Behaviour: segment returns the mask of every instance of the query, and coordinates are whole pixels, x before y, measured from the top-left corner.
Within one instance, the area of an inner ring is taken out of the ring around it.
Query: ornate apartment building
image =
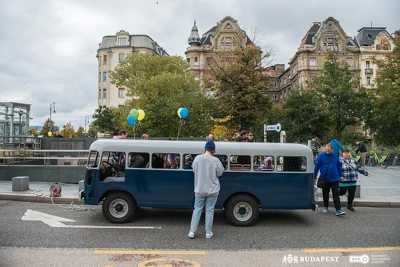
[[[144,53],[152,53],[161,56],[168,56],[167,52],[150,37],[146,35],[131,35],[126,31],[122,30],[113,35],[104,36],[101,43],[99,45],[96,56],[98,60],[98,105],[105,107],[122,107],[127,99],[126,94],[126,88],[117,88],[115,85],[111,84],[109,74],[126,56],[133,52]]]
[[[221,55],[228,53],[238,47],[244,47],[253,43],[247,35],[245,31],[241,29],[237,21],[228,15],[220,21],[214,26],[203,34],[200,39],[196,22],[194,22],[188,42],[189,46],[185,52],[187,62],[190,65],[189,70],[197,73],[200,80],[202,82],[204,77],[204,73],[210,64],[214,61],[212,60]],[[212,92],[206,90],[205,94],[209,95]]]
[[[340,61],[344,61],[348,63],[350,69],[354,74],[354,78],[360,78],[361,85],[369,89],[373,89],[376,75],[377,66],[373,62],[373,58],[382,59],[386,54],[391,52],[394,46],[394,38],[387,32],[385,27],[364,27],[359,30],[357,37],[351,38],[345,33],[340,24],[335,18],[331,17],[322,22],[314,22],[302,40],[294,56],[290,59],[288,68],[278,76],[278,87],[272,89],[275,102],[279,102],[289,96],[290,91],[301,86],[305,86],[317,76],[321,73],[328,49],[332,51],[338,56]]]

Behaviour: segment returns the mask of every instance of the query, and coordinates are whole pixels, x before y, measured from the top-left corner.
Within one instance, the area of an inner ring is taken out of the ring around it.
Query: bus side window
[[[257,164],[258,165],[254,164],[254,169],[258,168],[259,171],[273,171],[275,168],[274,161],[274,157],[270,156],[256,156],[255,158],[259,159],[258,160]]]
[[[164,168],[164,161],[162,157],[164,155],[160,154],[154,153],[152,155],[152,168]]]
[[[89,159],[87,165],[87,166],[95,168],[98,167],[99,155],[99,153],[95,151],[91,151],[89,155]]]
[[[183,169],[192,169],[192,165],[194,158],[199,154],[184,154],[183,157]]]
[[[133,168],[148,168],[149,164],[149,154],[147,153],[138,153],[130,152],[128,155],[128,167]]]
[[[306,164],[305,166],[306,161],[305,157],[296,157],[290,156],[292,157],[278,157],[278,164],[280,165],[278,169],[280,171],[306,171],[307,167]]]
[[[214,156],[217,157],[221,162],[224,168],[224,170],[227,170],[228,164],[228,156],[226,155],[221,155],[218,154]]]
[[[251,169],[251,156],[243,155],[232,155],[230,158],[230,170],[237,171],[247,171]]]

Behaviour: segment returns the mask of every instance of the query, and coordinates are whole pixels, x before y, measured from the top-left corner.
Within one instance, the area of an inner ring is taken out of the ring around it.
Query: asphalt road
[[[205,239],[204,234],[204,223],[200,224],[198,234],[193,241],[187,237],[192,210],[141,209],[136,220],[128,224],[114,225],[105,220],[99,206],[92,210],[69,210],[60,206],[50,204],[8,201],[0,201],[0,266],[41,266],[47,265],[60,266],[141,266],[158,266],[195,266],[196,262],[204,266],[278,266],[288,264],[289,255],[297,257],[299,266],[326,266],[326,262],[321,262],[323,257],[332,257],[329,266],[354,266],[349,261],[351,255],[368,255],[371,262],[378,257],[384,258],[384,266],[397,266],[400,261],[400,208],[374,208],[360,207],[354,212],[347,211],[347,215],[342,217],[335,216],[333,207],[327,215],[320,210],[316,215],[311,211],[262,211],[257,224],[251,227],[234,227],[227,224],[223,211],[216,211],[213,230],[214,234],[213,239]],[[25,221],[21,219],[28,210],[39,212],[72,220],[75,222],[62,222],[66,227],[52,227],[41,221]],[[155,227],[154,229],[125,229],[138,226]],[[316,262],[300,262],[301,255]],[[122,228],[108,229],[87,227],[103,227],[116,226]],[[139,250],[157,250],[153,253],[137,252]],[[178,255],[171,255],[170,250],[179,251]],[[192,252],[204,252],[203,256]],[[162,258],[169,262],[158,262]],[[310,252],[305,249],[317,249]],[[381,247],[392,247],[385,250]],[[151,260],[155,262],[142,263]],[[25,261],[30,264],[22,265]],[[79,226],[84,228],[70,228]]]

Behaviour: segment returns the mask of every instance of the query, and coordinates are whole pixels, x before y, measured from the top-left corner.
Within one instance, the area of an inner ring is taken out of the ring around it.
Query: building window
[[[310,74],[310,80],[312,81],[316,78],[316,74]]]
[[[125,96],[125,89],[123,88],[119,88],[118,93],[118,97],[120,98],[124,98]]]
[[[367,77],[367,85],[371,85],[371,77]]]
[[[206,60],[206,64],[208,65],[212,65],[213,60],[212,57],[207,57]]]
[[[316,58],[310,58],[309,62],[309,66],[317,66],[317,62]]]
[[[125,106],[123,105],[118,105],[118,108],[123,108]]]
[[[106,65],[107,63],[107,55],[103,55],[103,65]]]
[[[107,73],[105,72],[103,72],[103,81],[107,81]]]
[[[125,46],[126,44],[126,38],[118,38],[118,46]]]
[[[103,89],[103,98],[106,99],[107,97],[107,89]]]
[[[123,61],[125,58],[125,53],[119,53],[119,62]]]
[[[370,61],[366,61],[366,69],[370,69]]]
[[[196,56],[194,59],[194,64],[195,66],[199,65],[198,60],[198,59]]]
[[[99,89],[98,92],[98,98],[101,99],[101,89]]]
[[[223,37],[221,41],[221,50],[225,50],[230,51],[234,50],[236,47],[236,42],[235,38],[231,37]]]
[[[338,52],[339,50],[338,46],[338,42],[336,38],[326,38],[324,41],[324,51],[330,50],[333,51]]]
[[[274,94],[274,100],[277,100],[278,99],[276,94]]]
[[[190,64],[190,58],[187,58],[187,63]]]

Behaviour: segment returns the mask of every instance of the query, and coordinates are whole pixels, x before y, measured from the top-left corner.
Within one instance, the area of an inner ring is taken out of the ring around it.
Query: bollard
[[[393,161],[392,166],[396,166],[397,160],[398,158],[399,157],[395,156]]]
[[[12,178],[12,191],[24,191],[29,190],[29,176],[17,176]]]

